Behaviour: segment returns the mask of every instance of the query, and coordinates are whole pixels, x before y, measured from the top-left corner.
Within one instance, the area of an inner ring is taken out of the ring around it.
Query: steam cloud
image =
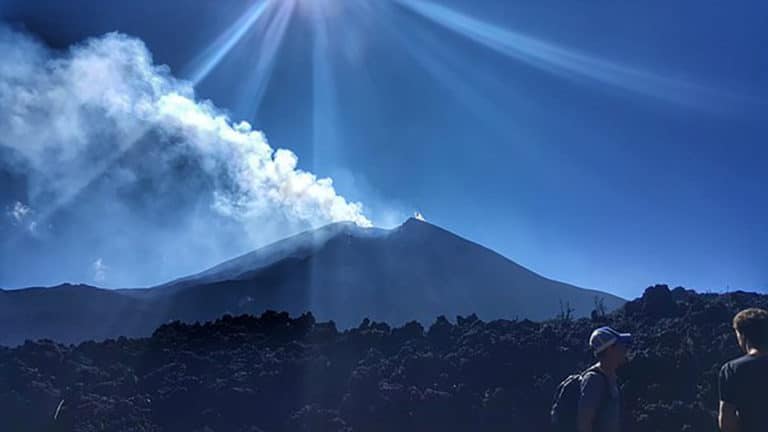
[[[167,67],[155,65],[148,49],[140,40],[116,32],[85,41],[65,52],[54,52],[30,36],[0,26],[0,120],[0,151],[0,162],[23,174],[26,199],[8,200],[11,219],[36,217],[38,240],[58,243],[47,257],[66,251],[81,260],[84,274],[96,272],[100,280],[117,284],[145,283],[210,264],[298,230],[337,221],[351,221],[363,226],[372,225],[359,203],[348,201],[335,191],[332,181],[299,169],[297,156],[289,150],[271,148],[264,135],[245,122],[233,122],[226,113],[206,101],[196,100],[191,84],[174,78]],[[23,248],[26,240],[10,238],[1,248]],[[26,258],[20,272],[46,258]],[[14,282],[7,272],[0,272],[0,285]],[[102,270],[102,258],[111,263],[109,275]],[[108,280],[124,266],[122,277]],[[64,273],[73,279],[80,273]]]

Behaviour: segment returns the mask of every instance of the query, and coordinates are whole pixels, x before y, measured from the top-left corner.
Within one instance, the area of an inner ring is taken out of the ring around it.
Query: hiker
[[[609,327],[600,327],[592,332],[589,344],[598,362],[579,374],[569,376],[559,385],[552,405],[551,416],[553,430],[559,432],[619,432],[621,428],[621,401],[616,372],[619,367],[627,361],[627,355],[632,342],[632,336],[628,333],[621,333]]]
[[[768,371],[768,317],[768,311],[756,308],[741,310],[733,319],[733,326],[739,346],[745,354],[724,364],[719,373],[719,396],[720,402],[718,419],[720,428],[723,432],[750,432],[765,431],[768,424]]]

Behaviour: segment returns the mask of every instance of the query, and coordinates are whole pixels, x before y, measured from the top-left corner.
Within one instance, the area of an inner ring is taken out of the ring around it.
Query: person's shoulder
[[[605,373],[596,368],[591,368],[587,370],[582,374],[582,381],[583,385],[594,382],[603,382],[605,379]]]
[[[753,356],[746,354],[725,363],[730,364],[732,368],[737,368],[744,364],[763,361],[766,357],[761,357]]]
[[[748,355],[743,355],[733,359],[723,364],[721,368],[721,373],[729,373],[734,371],[745,365],[753,362],[759,360],[756,357]]]
[[[739,356],[741,357],[734,358],[722,364],[721,369],[722,370],[732,369],[734,364],[738,364],[743,361],[744,357],[745,356]]]

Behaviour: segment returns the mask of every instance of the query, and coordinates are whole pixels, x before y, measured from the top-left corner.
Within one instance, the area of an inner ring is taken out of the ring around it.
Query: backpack
[[[578,374],[572,374],[565,378],[558,386],[555,392],[550,413],[551,424],[553,432],[577,432],[578,428],[577,422],[578,404],[581,392],[581,383],[587,372],[594,371],[603,377],[607,392],[608,390],[608,380],[604,373],[598,368],[594,366]]]

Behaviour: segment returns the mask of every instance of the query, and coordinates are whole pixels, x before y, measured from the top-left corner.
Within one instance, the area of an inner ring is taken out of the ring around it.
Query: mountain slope
[[[341,327],[355,326],[365,318],[397,324],[413,320],[429,323],[441,314],[450,317],[475,313],[483,319],[510,318],[547,319],[559,314],[562,304],[571,306],[574,316],[586,316],[595,306],[595,298],[602,298],[607,310],[618,308],[625,300],[603,292],[584,289],[545,278],[488,249],[423,221],[411,219],[393,230],[367,229],[346,223],[333,224],[286,239],[193,275],[151,288],[131,290],[104,290],[92,287],[68,285],[0,292],[0,324],[5,328],[0,344],[16,344],[27,338],[50,338],[65,342],[130,335],[149,335],[157,326],[170,320],[203,321],[214,319],[224,314],[258,314],[268,309],[289,311],[296,314],[311,310],[319,319],[333,320]]]
[[[586,316],[595,306],[595,297],[601,297],[608,311],[619,307],[624,300],[603,292],[584,289],[545,278],[488,249],[425,222],[411,219],[395,230],[370,232],[353,226],[342,225],[333,227],[333,235],[320,235],[321,241],[301,242],[291,239],[297,253],[281,253],[266,264],[265,254],[248,254],[195,276],[156,289],[167,291],[166,301],[173,314],[189,320],[203,320],[215,317],[205,305],[217,304],[213,310],[226,310],[232,313],[259,312],[265,309],[285,310],[295,314],[310,310],[320,319],[332,320],[344,327],[356,325],[365,317],[398,324],[415,319],[427,322],[439,315],[454,316],[475,313],[482,318],[519,318],[540,319],[551,318],[560,312],[562,303],[571,307],[575,316]]]
[[[39,287],[14,290],[0,290],[0,345],[14,345],[28,339],[46,338],[61,342],[72,343],[88,339],[100,340],[121,335],[128,336],[141,336],[147,334],[148,324],[155,326],[162,322],[156,317],[151,304],[115,291],[97,288],[92,286],[65,284],[46,288]]]
[[[321,247],[330,239],[341,234],[346,233],[362,237],[373,237],[386,235],[388,231],[383,229],[375,228],[362,228],[351,222],[342,222],[327,225],[318,229],[304,232],[299,234],[276,242],[225,262],[199,273],[185,277],[160,285],[154,288],[163,288],[172,287],[177,290],[183,287],[232,279],[236,279],[240,274],[268,266],[286,258],[292,257],[299,258],[308,256]]]

